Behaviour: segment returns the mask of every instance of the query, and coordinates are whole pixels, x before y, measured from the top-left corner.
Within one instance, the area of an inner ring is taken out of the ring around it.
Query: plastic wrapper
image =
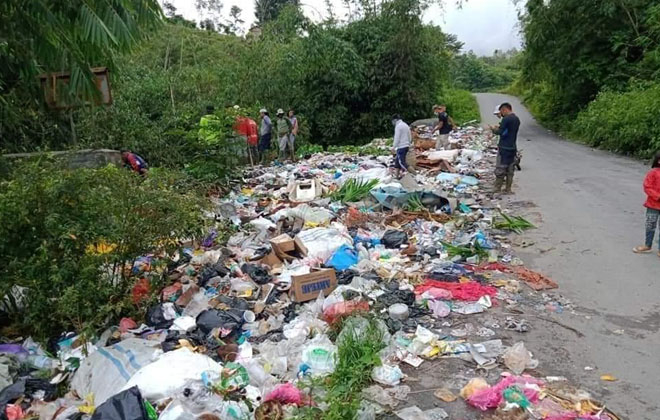
[[[471,405],[485,411],[489,409],[498,407],[504,399],[504,391],[508,388],[515,386],[519,389],[527,400],[534,404],[538,402],[540,391],[540,386],[543,382],[532,377],[524,376],[509,376],[502,379],[497,385],[491,386],[483,387],[483,380],[474,383],[470,389],[464,393],[465,389],[475,380],[473,379],[461,392],[461,397],[467,395],[467,402]]]
[[[505,364],[514,374],[520,375],[526,369],[535,369],[538,365],[538,361],[532,358],[531,353],[526,348],[523,342],[516,343],[504,353],[503,358]]]

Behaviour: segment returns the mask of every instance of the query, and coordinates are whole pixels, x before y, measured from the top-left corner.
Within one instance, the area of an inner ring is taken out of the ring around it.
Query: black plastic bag
[[[350,284],[355,276],[360,274],[353,270],[348,269],[346,270],[340,271],[336,273],[337,281],[339,285],[345,285]]]
[[[137,386],[135,386],[115,395],[96,408],[96,409],[90,420],[148,420],[148,417],[142,396]]]
[[[381,243],[387,248],[400,248],[404,244],[408,244],[408,237],[406,233],[402,231],[396,230],[387,230],[381,239]]]
[[[272,282],[272,277],[269,273],[268,269],[263,266],[256,264],[249,264],[247,263],[242,265],[241,269],[243,273],[247,275],[257,284],[262,285]]]
[[[199,314],[196,320],[197,325],[200,330],[206,334],[210,333],[215,328],[222,327],[220,328],[231,330],[236,330],[241,327],[243,323],[242,314],[245,311],[239,310],[233,310],[223,311],[215,309],[208,309]]]
[[[180,309],[173,303],[168,302],[166,303],[161,303],[154,306],[149,309],[146,316],[146,324],[157,329],[166,329],[171,327],[177,315],[181,313]],[[174,316],[172,316],[172,309],[174,312]]]
[[[218,263],[204,266],[200,271],[197,278],[197,284],[201,287],[205,287],[210,279],[217,276],[224,277],[230,274],[230,270],[221,263]],[[224,261],[223,257],[220,259]]]

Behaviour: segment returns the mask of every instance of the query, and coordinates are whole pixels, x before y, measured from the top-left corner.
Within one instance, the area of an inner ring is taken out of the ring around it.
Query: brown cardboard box
[[[337,283],[336,274],[334,269],[321,269],[313,271],[309,274],[296,276],[292,276],[291,296],[293,301],[298,302],[304,302],[317,298],[322,290],[325,296],[327,296],[337,287]]]
[[[278,267],[282,265],[282,260],[279,259],[275,253],[276,252],[271,251],[271,252],[262,258],[255,262],[266,265],[272,268]]]
[[[288,234],[283,234],[270,240],[271,246],[276,256],[282,260],[288,261],[292,261],[298,258],[295,254],[302,256],[307,256],[307,249],[298,237],[292,239]]]

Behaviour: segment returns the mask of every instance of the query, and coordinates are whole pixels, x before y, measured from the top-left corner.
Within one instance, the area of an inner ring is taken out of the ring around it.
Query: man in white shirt
[[[397,113],[396,115],[392,116],[392,123],[394,127],[394,136],[393,147],[395,155],[394,167],[397,171],[397,176],[401,176],[408,171],[408,165],[406,162],[406,158],[412,141],[410,128],[401,118]]]

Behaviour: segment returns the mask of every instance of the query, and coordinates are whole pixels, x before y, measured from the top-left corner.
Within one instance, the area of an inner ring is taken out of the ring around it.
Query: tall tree
[[[291,5],[298,7],[300,6],[300,0],[255,0],[255,14],[258,24],[262,25],[265,23],[276,19],[284,6]]]
[[[21,83],[34,86],[36,74],[43,71],[71,71],[69,87],[72,92],[92,92],[93,84],[90,66],[113,66],[117,52],[127,51],[162,19],[162,11],[157,0],[70,0],[66,1],[54,0],[3,0],[0,4],[0,25],[3,29],[0,41],[0,97]]]

